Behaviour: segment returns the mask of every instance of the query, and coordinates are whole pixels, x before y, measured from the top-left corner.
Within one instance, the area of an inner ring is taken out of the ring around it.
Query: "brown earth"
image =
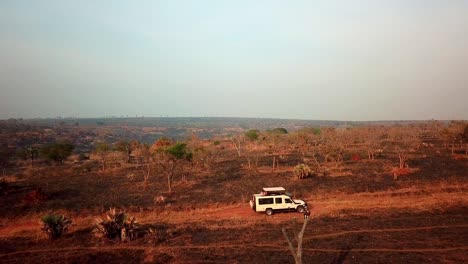
[[[153,175],[148,186],[140,178],[127,178],[130,169],[117,169],[102,173],[73,173],[65,167],[57,166],[28,174],[18,173],[9,176],[8,188],[1,197],[0,218],[0,263],[261,263],[294,263],[281,231],[282,227],[292,234],[293,219],[302,224],[302,215],[297,213],[278,213],[271,216],[253,212],[248,205],[250,195],[265,186],[283,186],[298,198],[304,199],[310,204],[312,215],[304,236],[304,263],[466,263],[468,256],[468,205],[467,160],[456,160],[448,156],[414,159],[419,169],[394,181],[391,172],[392,163],[387,160],[350,162],[343,176],[311,177],[300,181],[292,179],[290,169],[286,166],[274,173],[265,166],[255,173],[247,171],[237,159],[223,161],[212,173],[193,175],[185,179],[176,179],[174,195],[165,193],[165,177]],[[100,217],[111,206],[125,208],[129,214],[136,216],[142,227],[169,230],[168,236],[161,242],[148,235],[123,243],[98,239],[91,234],[95,218]],[[51,212],[65,214],[73,220],[73,226],[60,240],[47,241],[40,232],[40,216]],[[25,194],[40,187],[50,198],[35,204],[27,204],[22,201]],[[160,195],[168,197],[164,205],[155,204],[154,198]]]

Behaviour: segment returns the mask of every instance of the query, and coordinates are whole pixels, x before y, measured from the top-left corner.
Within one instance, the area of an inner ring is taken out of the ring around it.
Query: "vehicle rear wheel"
[[[267,210],[265,211],[267,215],[271,216],[272,214],[273,216],[273,210],[271,208],[267,208],[269,209],[265,209]]]
[[[302,206],[298,206],[296,209],[297,212],[302,213],[304,212],[304,207]]]

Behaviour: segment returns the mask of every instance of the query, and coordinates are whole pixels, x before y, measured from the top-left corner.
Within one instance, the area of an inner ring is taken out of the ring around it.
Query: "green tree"
[[[167,144],[167,140],[163,140],[164,142],[160,140],[153,145],[153,150],[155,150],[157,155],[156,159],[160,166],[163,170],[167,177],[168,191],[171,194],[173,190],[173,181],[175,176],[178,169],[180,169],[185,161],[191,161],[193,156],[192,152],[186,143],[181,142],[177,142],[170,145]]]
[[[248,140],[253,141],[257,140],[259,137],[260,131],[258,130],[250,130],[246,132],[245,135]]]
[[[284,134],[288,134],[288,130],[284,128],[276,128],[269,131],[269,132],[273,134],[277,134],[279,135]]]
[[[123,140],[121,140],[116,143],[115,144],[114,149],[117,151],[124,153],[126,156],[126,160],[127,164],[130,160],[130,156],[132,151],[132,146],[130,142]]]
[[[32,146],[28,146],[28,147],[18,150],[16,155],[20,158],[24,160],[30,160],[31,167],[35,166],[34,165],[34,160],[36,160],[37,159],[39,155],[39,151],[38,148]]]
[[[73,144],[67,143],[54,143],[56,144],[47,145],[42,147],[39,152],[40,152],[41,157],[42,157],[47,160],[61,163],[69,156],[70,156],[74,148]]]

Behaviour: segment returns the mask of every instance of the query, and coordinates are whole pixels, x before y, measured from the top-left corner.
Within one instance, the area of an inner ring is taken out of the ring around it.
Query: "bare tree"
[[[231,136],[230,139],[233,145],[237,152],[239,158],[242,154],[241,150],[241,146],[244,141],[244,136],[242,135],[234,135],[236,136]]]
[[[144,182],[147,183],[149,182],[149,177],[151,173],[151,167],[152,163],[154,160],[149,145],[145,144],[137,144],[139,145],[134,144],[134,147],[133,154],[136,158],[138,161],[138,163],[142,163],[143,166],[146,166],[146,171],[144,174]]]
[[[269,133],[263,142],[266,145],[268,154],[272,155],[272,170],[279,169],[279,159],[283,152],[286,147],[282,143],[286,140],[284,140],[288,135]]]
[[[465,127],[467,127],[468,126],[465,122],[461,121],[453,121],[449,123],[447,127],[446,127],[440,131],[440,135],[444,141],[444,146],[447,150],[450,144],[451,155],[455,155],[455,147],[459,145],[459,149],[463,149],[464,133]]]
[[[369,161],[375,160],[375,157],[379,150],[382,149],[382,143],[383,131],[382,127],[376,126],[369,126],[371,127],[366,127],[360,130],[360,137],[362,138],[362,142],[367,152]]]
[[[282,228],[282,232],[284,236],[288,243],[289,248],[294,258],[296,264],[302,264],[302,257],[303,249],[302,251],[303,236],[307,225],[309,221],[309,218],[305,218],[300,232],[298,234],[297,231],[297,225],[296,218],[294,218],[293,221],[293,237],[290,237],[287,233],[285,228]],[[294,247],[294,241],[298,242],[297,243],[297,247]]]
[[[309,129],[304,131],[299,131],[295,133],[290,136],[290,146],[301,154],[303,164],[307,164],[307,157],[312,157],[313,160],[318,169],[321,170],[323,166],[320,164],[318,156],[320,155],[323,149],[322,143],[323,139],[318,129]]]
[[[411,153],[417,152],[421,143],[419,137],[419,128],[412,126],[398,126],[387,129],[388,137],[388,142],[390,150],[398,156],[399,162],[399,168],[402,169],[409,166],[407,162],[408,162]]]

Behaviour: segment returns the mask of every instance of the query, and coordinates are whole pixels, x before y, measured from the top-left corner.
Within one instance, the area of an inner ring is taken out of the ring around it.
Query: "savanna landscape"
[[[234,1],[212,0],[67,1],[55,0],[0,0],[0,264],[55,263],[144,263],[161,264],[290,263],[301,264],[386,263],[468,263],[468,1],[396,0],[238,0]]]
[[[293,120],[226,119],[218,124],[216,119],[196,125],[200,120],[165,120],[167,124],[138,123],[137,119],[127,121],[127,126],[98,119],[88,123],[78,120],[10,120],[0,121],[2,174],[1,183],[0,262],[7,263],[295,263],[292,251],[297,253],[298,233],[304,226],[301,242],[302,263],[464,263],[468,255],[468,223],[466,219],[468,202],[468,123],[464,121],[438,121],[316,124],[312,127]],[[262,188],[282,186],[296,198],[305,200],[312,213],[306,224],[302,214],[296,212],[267,214],[253,211],[248,204],[252,194],[261,192]],[[158,131],[149,143],[142,140],[149,131]],[[295,250],[289,250],[288,239]]]

